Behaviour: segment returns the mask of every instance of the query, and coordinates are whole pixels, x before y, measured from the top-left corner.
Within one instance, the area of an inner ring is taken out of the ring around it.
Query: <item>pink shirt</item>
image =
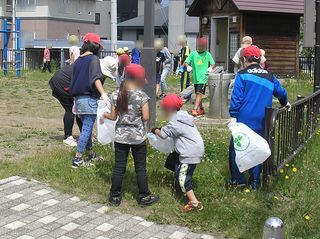
[[[44,53],[44,58],[46,61],[50,61],[51,57],[50,54],[50,50],[47,48],[45,48]]]

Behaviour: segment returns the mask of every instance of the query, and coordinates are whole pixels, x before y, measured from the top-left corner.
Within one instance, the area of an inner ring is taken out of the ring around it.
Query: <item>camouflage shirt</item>
[[[119,113],[119,118],[116,125],[115,142],[125,144],[140,144],[146,140],[146,131],[142,117],[142,108],[149,100],[149,98],[145,92],[141,90],[132,90],[128,92],[128,112],[123,113]],[[111,103],[115,108],[117,102],[118,90],[111,94]]]

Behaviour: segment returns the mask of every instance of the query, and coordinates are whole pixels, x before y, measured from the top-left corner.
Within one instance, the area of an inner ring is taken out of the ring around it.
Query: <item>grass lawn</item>
[[[264,222],[268,216],[275,215],[281,217],[286,223],[286,239],[320,239],[320,191],[317,185],[320,174],[320,135],[316,136],[296,159],[294,165],[290,164],[269,189],[255,192],[245,192],[225,188],[225,181],[228,177],[228,150],[229,132],[223,127],[203,128],[202,133],[206,147],[206,154],[202,164],[197,168],[194,179],[195,183],[195,191],[206,207],[203,211],[189,214],[183,214],[178,210],[181,200],[176,197],[173,188],[173,175],[162,167],[166,156],[159,153],[150,148],[148,154],[148,173],[151,191],[160,194],[160,203],[150,208],[144,209],[138,208],[135,199],[137,191],[133,160],[129,161],[124,187],[124,199],[120,210],[145,217],[159,223],[171,223],[188,226],[196,231],[204,231],[241,239],[260,239]],[[95,144],[95,150],[106,159],[98,163],[94,169],[71,170],[71,161],[74,151],[61,145],[62,136],[62,109],[57,101],[52,97],[47,82],[50,75],[37,72],[24,73],[22,80],[0,78],[0,178],[17,175],[33,178],[46,182],[60,191],[69,193],[94,202],[105,202],[105,195],[109,189],[114,157],[110,146],[105,147]],[[290,100],[294,101],[297,95],[308,95],[312,88],[312,83],[305,79],[300,81],[286,80],[284,84],[289,93]],[[172,77],[169,82],[170,91],[175,91],[179,84],[178,79]],[[293,166],[298,169],[295,174],[292,170]],[[306,220],[304,216],[309,216],[312,220]],[[284,178],[289,175],[289,179]]]

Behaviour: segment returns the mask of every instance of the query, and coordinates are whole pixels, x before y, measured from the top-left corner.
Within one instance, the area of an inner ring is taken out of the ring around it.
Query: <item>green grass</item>
[[[161,199],[158,205],[145,209],[140,209],[135,199],[137,195],[137,189],[133,162],[130,157],[124,185],[124,199],[120,210],[145,217],[159,223],[172,223],[187,226],[196,231],[204,231],[240,239],[254,239],[261,238],[263,224],[267,217],[273,215],[278,216],[284,220],[286,225],[286,239],[320,239],[320,191],[318,187],[320,172],[320,136],[316,135],[303,151],[295,160],[294,164],[286,168],[285,172],[275,179],[269,189],[248,193],[238,190],[233,190],[225,188],[225,180],[229,177],[228,166],[228,153],[229,133],[225,128],[218,127],[201,130],[206,146],[206,154],[203,161],[197,169],[194,177],[195,191],[197,195],[205,205],[205,210],[196,213],[186,214],[180,213],[181,198],[176,196],[173,189],[173,174],[162,167],[166,156],[149,148],[148,155],[148,177],[151,191],[160,195]],[[61,127],[61,110],[58,104],[50,95],[47,84],[48,74],[28,73],[29,77],[23,81],[6,81],[0,80],[0,102],[9,105],[7,96],[14,95],[10,103],[10,107],[2,107],[1,112],[17,112],[22,114],[14,114],[19,120],[13,122],[11,116],[3,117],[0,129],[0,148],[12,157],[2,156],[0,162],[0,178],[16,175],[37,179],[48,183],[58,190],[75,195],[93,202],[100,202],[105,203],[105,196],[109,189],[114,157],[110,146],[95,145],[95,150],[106,159],[98,163],[95,168],[74,170],[69,165],[75,152],[60,145],[60,141],[55,140],[56,135],[62,134]],[[286,86],[291,100],[295,99],[298,94],[305,95],[311,93],[312,85],[308,80],[296,81],[291,80]],[[55,120],[44,128],[41,124],[35,126],[32,121],[40,121],[44,119],[50,121]],[[171,91],[176,90],[175,83],[179,84],[176,78],[171,78],[169,82]],[[40,145],[35,153],[32,149],[28,155],[26,147],[32,148]],[[17,160],[13,160],[16,154],[25,156]],[[303,218],[308,215],[313,219],[308,221]],[[293,167],[299,170],[295,173],[291,172]],[[290,179],[285,179],[286,174]]]

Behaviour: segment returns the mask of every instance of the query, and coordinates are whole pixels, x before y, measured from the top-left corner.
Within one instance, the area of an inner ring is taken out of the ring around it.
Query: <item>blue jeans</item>
[[[82,155],[86,150],[90,150],[92,147],[92,133],[95,121],[97,116],[92,114],[87,114],[89,115],[80,115],[80,117],[82,121],[82,128],[78,142],[77,148],[77,152],[81,153]]]
[[[231,138],[229,149],[229,169],[230,167],[231,178],[232,182],[240,184],[246,184],[245,172],[241,173],[240,172],[238,167],[236,163],[236,151],[235,153],[233,138]],[[259,186],[260,182],[260,177],[262,170],[262,164],[261,164],[249,169],[250,178],[249,176],[248,184],[254,189],[255,189]],[[263,137],[264,137],[264,131],[262,130],[255,130],[256,133]]]
[[[160,84],[161,90],[162,93],[166,93],[167,91],[167,86],[166,79],[170,72],[170,67],[166,66],[163,70],[161,76]]]

